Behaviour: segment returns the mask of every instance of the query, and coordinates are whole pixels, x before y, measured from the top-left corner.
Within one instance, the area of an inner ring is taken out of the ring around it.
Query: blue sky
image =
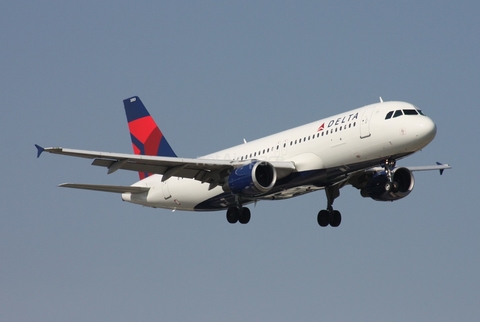
[[[473,1],[365,1],[315,1],[169,2],[84,1],[77,4],[60,1],[35,2],[20,1],[6,3],[0,12],[1,38],[0,55],[2,114],[0,125],[2,154],[0,207],[0,321],[129,321],[134,320],[249,321],[337,321],[476,320],[480,314],[478,303],[480,288],[478,166],[480,55],[479,25],[480,3]],[[224,212],[194,213],[145,208],[121,202],[119,195],[56,188],[61,182],[132,184],[137,178],[135,173],[120,171],[108,176],[103,168],[91,167],[89,161],[50,155],[36,159],[34,144],[127,153],[132,150],[121,100],[139,94],[179,156],[196,157],[249,140],[375,102],[379,99],[408,101],[418,106],[438,124],[437,138],[421,152],[401,161],[401,165],[428,165],[438,161],[450,163],[454,168],[439,176],[437,172],[417,173],[415,190],[406,198],[389,204],[362,198],[356,189],[345,186],[334,206],[344,214],[340,228],[319,228],[315,214],[327,204],[323,191],[285,201],[257,203],[249,225],[228,225]]]

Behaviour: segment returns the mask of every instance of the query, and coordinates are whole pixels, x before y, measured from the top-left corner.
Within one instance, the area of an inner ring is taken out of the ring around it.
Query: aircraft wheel
[[[390,192],[392,189],[392,183],[390,182],[388,182],[386,183],[384,188],[386,192]]]
[[[327,227],[330,222],[330,213],[326,210],[322,210],[318,213],[317,220],[318,224],[322,227]]]
[[[333,227],[338,227],[340,225],[341,221],[341,216],[340,212],[335,210],[335,211],[332,212],[331,220],[330,221],[330,225]]]
[[[398,192],[399,188],[399,186],[398,182],[387,182],[385,185],[385,191],[387,192],[391,192],[395,193]]]
[[[239,212],[238,208],[234,207],[229,207],[226,214],[227,221],[232,224],[235,224],[239,219]]]
[[[249,208],[243,207],[239,215],[239,222],[242,224],[247,224],[250,220],[251,216],[251,212],[250,212]]]

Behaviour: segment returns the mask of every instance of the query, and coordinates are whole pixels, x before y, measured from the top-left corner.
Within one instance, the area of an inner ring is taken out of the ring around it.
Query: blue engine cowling
[[[379,172],[370,179],[365,187],[361,189],[361,195],[364,197],[369,197],[378,201],[394,201],[405,197],[413,190],[414,184],[414,178],[412,173],[409,169],[402,167],[392,169],[393,181],[397,184],[397,188],[390,191],[386,191],[385,186],[388,181],[388,179],[385,171]]]
[[[269,162],[255,161],[241,167],[235,169],[229,176],[227,181],[228,183],[228,190],[236,194],[240,194],[252,196],[259,195],[267,192],[272,189],[275,184],[277,176],[275,168]]]

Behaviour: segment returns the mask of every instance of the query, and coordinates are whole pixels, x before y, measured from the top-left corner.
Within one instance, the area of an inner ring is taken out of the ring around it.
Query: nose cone
[[[435,123],[428,117],[424,116],[418,120],[416,137],[423,147],[430,143],[434,138],[436,134],[437,129]]]

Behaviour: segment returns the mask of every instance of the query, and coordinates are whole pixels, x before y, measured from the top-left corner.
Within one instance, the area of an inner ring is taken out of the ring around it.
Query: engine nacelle
[[[267,162],[255,161],[241,167],[235,169],[229,176],[227,181],[228,185],[227,191],[228,190],[236,194],[240,194],[253,196],[265,193],[272,189],[276,182],[277,175],[274,166]]]
[[[405,197],[414,189],[414,178],[412,173],[408,168],[400,167],[392,170],[393,182],[397,184],[397,188],[390,191],[386,191],[386,186],[388,179],[385,171],[379,172],[370,179],[365,187],[361,189],[361,195],[364,197],[369,197],[378,201],[394,201]]]

